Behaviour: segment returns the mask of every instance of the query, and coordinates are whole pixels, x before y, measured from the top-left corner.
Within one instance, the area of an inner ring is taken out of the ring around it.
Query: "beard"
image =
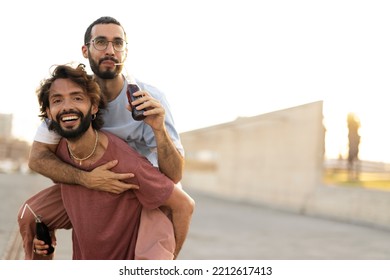
[[[51,120],[50,124],[49,125],[49,130],[53,130],[61,136],[67,139],[76,140],[78,139],[87,131],[91,124],[92,118],[91,111],[91,107],[86,116],[85,116],[80,112],[72,110],[67,111],[57,115],[56,120]],[[61,127],[60,122],[61,116],[64,114],[69,114],[69,113],[77,115],[80,119],[80,123],[79,126],[73,129],[65,129]]]
[[[101,59],[97,62],[94,61],[91,57],[91,55],[89,55],[89,62],[91,69],[96,76],[102,79],[112,79],[116,77],[122,72],[123,66],[124,65],[117,65],[115,69],[114,70],[110,70],[100,71],[99,67],[102,61],[106,60],[110,60],[116,63],[120,63],[119,62],[117,59],[107,56]]]

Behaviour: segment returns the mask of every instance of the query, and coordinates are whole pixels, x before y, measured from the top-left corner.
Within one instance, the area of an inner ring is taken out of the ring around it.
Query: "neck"
[[[93,157],[96,151],[98,144],[99,141],[98,132],[91,127],[81,136],[81,137],[76,140],[67,140],[67,146],[71,157],[81,165],[84,160],[87,160]]]
[[[124,85],[124,76],[121,74],[116,77],[112,79],[102,79],[95,76],[96,80],[98,83],[100,87],[102,92],[105,96],[107,99],[107,101],[111,101],[115,99],[120,93]]]

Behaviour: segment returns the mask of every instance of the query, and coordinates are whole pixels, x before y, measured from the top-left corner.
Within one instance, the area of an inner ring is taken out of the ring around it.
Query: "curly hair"
[[[40,113],[39,117],[43,119],[47,119],[48,117],[46,110],[50,108],[49,97],[50,88],[55,80],[63,78],[64,79],[69,79],[76,84],[86,92],[88,96],[91,100],[91,104],[96,105],[101,109],[105,109],[107,103],[105,98],[101,91],[99,86],[92,75],[87,74],[84,64],[80,64],[75,68],[68,65],[60,65],[56,66],[51,75],[51,77],[42,81],[39,88],[36,91],[38,97],[38,101],[40,106]],[[96,129],[100,129],[103,125],[103,119],[101,114],[101,110],[99,110],[94,120],[92,120],[92,126]]]

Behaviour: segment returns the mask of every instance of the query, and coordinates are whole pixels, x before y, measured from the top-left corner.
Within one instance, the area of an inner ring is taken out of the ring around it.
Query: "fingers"
[[[134,177],[134,173],[116,173],[110,170],[118,163],[118,160],[114,160],[106,163],[105,164],[95,168],[95,169],[88,173],[88,184],[85,185],[91,189],[99,191],[104,191],[118,194],[124,191],[132,189],[138,189],[139,186],[128,183],[127,184],[128,180]]]
[[[129,179],[134,177],[134,174],[132,173],[113,173],[111,177],[111,179],[116,180],[124,180]]]
[[[100,174],[100,177],[105,178],[109,180],[124,180],[129,179],[134,177],[134,174],[132,173],[117,173],[110,171],[110,170],[118,164],[118,160],[113,160],[95,168],[95,170],[94,168],[95,174]]]
[[[139,186],[138,185],[130,184],[122,182],[118,182],[117,184],[110,187],[110,189],[107,189],[107,191],[115,194],[120,194],[128,190],[138,190],[139,188]]]
[[[123,180],[128,179],[134,177],[134,174],[132,173],[118,173],[112,172],[110,171],[109,173],[105,173],[105,176],[103,177],[107,177],[114,180]],[[110,161],[100,166],[95,168],[95,170],[104,171],[108,171],[114,167],[118,164],[118,160],[112,160],[114,161]]]
[[[154,129],[160,129],[164,122],[165,116],[165,110],[161,103],[156,99],[151,96],[148,92],[144,91],[139,91],[133,94],[138,98],[130,104],[138,110],[144,110],[146,111],[142,114],[146,117],[145,122],[149,125]],[[128,108],[131,111],[130,105]]]
[[[164,108],[160,107],[156,107],[152,109],[150,108],[152,107],[148,107],[148,108],[144,113],[145,116],[156,115],[164,115],[165,113],[165,112]]]
[[[45,244],[45,242],[41,240],[40,240],[35,237],[33,241],[33,250],[35,254],[42,255],[47,255],[48,253],[48,251],[49,245]],[[52,244],[53,246],[55,245],[53,244]]]
[[[116,166],[118,164],[118,160],[114,160],[109,162],[105,164],[104,164],[99,167],[100,169],[109,170]]]
[[[137,99],[132,102],[132,106],[136,106],[136,109],[139,110],[145,109],[149,110],[149,108],[157,108],[161,107],[161,105],[159,101],[151,96],[148,92],[144,91],[139,91],[134,94],[136,97],[139,96],[141,97]]]
[[[139,96],[144,97],[151,97],[151,95],[146,91],[141,91],[143,90],[139,91],[138,91],[134,93],[134,96],[137,97]]]

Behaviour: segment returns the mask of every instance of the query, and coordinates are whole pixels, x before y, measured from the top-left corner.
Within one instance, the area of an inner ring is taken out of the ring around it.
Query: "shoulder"
[[[102,129],[100,131],[107,136],[109,143],[113,143],[118,146],[120,147],[122,146],[129,147],[127,143],[125,141],[114,134],[106,130]]]
[[[127,156],[131,155],[134,157],[140,157],[140,155],[134,148],[130,147],[128,143],[114,134],[105,130],[102,129],[101,132],[103,133],[107,136],[108,140],[108,149],[111,154],[114,154],[121,157],[123,156]]]
[[[151,95],[157,99],[165,99],[165,95],[161,90],[156,87],[146,83],[137,80],[137,84],[139,85],[141,89],[146,91],[150,93]]]

